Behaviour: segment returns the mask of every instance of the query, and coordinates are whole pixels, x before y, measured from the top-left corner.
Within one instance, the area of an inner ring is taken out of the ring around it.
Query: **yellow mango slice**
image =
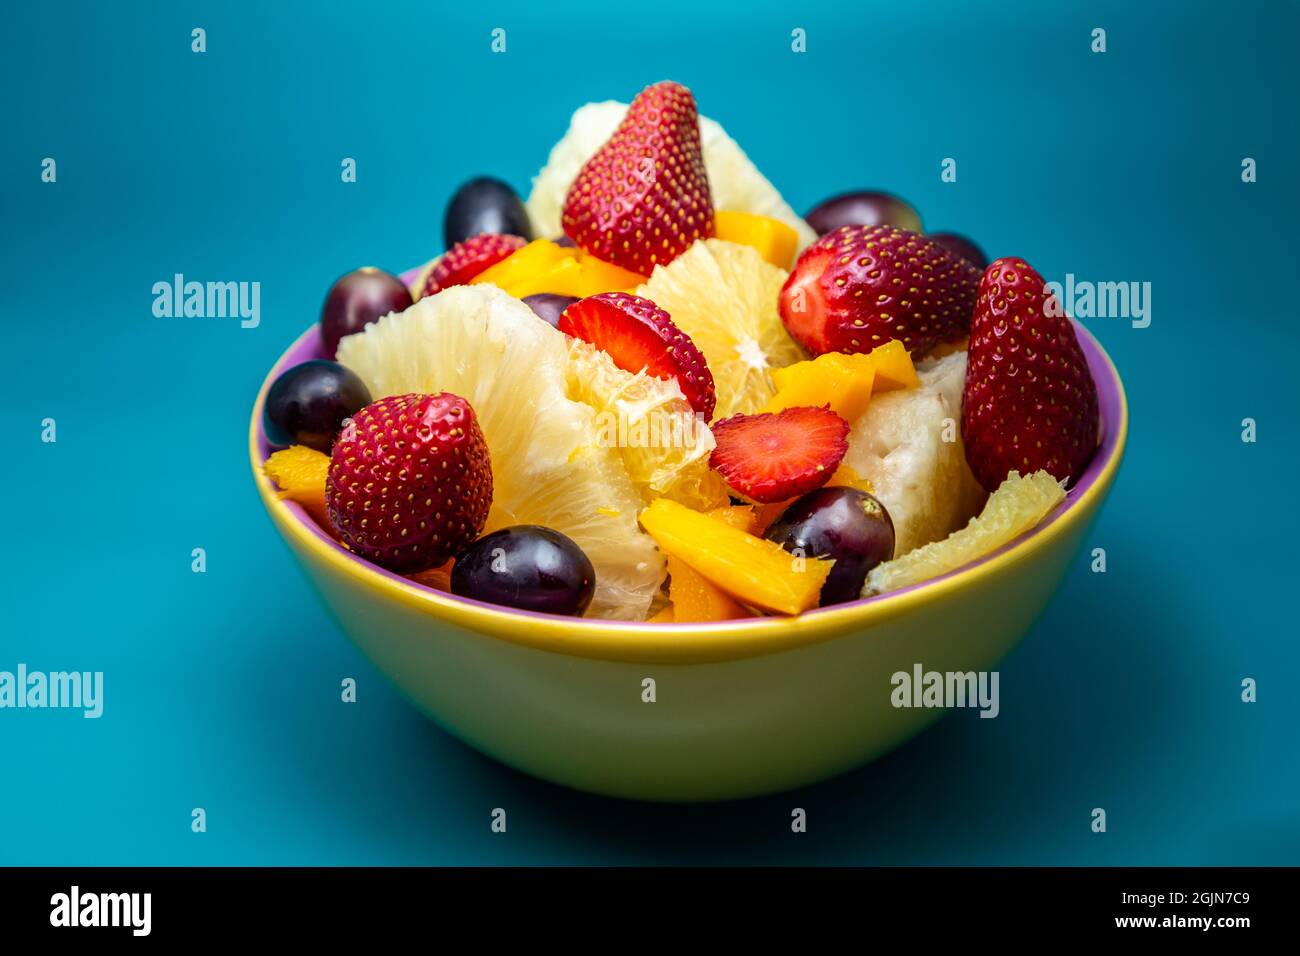
[[[715,508],[706,512],[709,516],[747,533],[753,533],[756,523],[756,511],[754,505],[727,505]]]
[[[779,391],[806,378],[815,383],[820,377],[835,375],[873,375],[872,392],[878,392],[915,387],[920,384],[911,358],[901,341],[893,340],[866,354],[827,353],[812,360],[795,363],[771,372],[773,382]]]
[[[919,380],[910,355],[900,340],[892,340],[866,354],[830,353],[822,358],[835,357],[830,360],[847,366],[874,370],[875,376],[874,391],[878,392],[917,387]]]
[[[820,591],[835,562],[813,558],[796,558],[776,544],[747,533],[708,515],[693,511],[671,500],[659,498],[641,513],[640,522],[665,554],[679,559],[710,582],[739,601],[772,612],[795,614],[818,605]]]
[[[604,292],[624,291],[632,292],[645,281],[645,277],[639,274],[579,251],[578,258],[579,273],[578,280],[579,292],[565,293],[584,297]]]
[[[633,290],[645,281],[645,277],[589,255],[578,249],[560,246],[548,239],[534,241],[470,279],[470,284],[492,284],[518,299],[540,292],[575,296],[580,298],[604,292]]]
[[[727,594],[679,559],[670,555],[666,560],[669,577],[669,593],[672,603],[674,621],[678,623],[720,621],[754,616]]]
[[[576,250],[559,246],[549,240],[541,239],[532,242],[472,278],[469,284],[493,284],[517,298],[538,292],[555,292],[561,294],[576,294],[558,289],[537,287],[547,281],[566,281],[576,287],[578,271]]]
[[[777,412],[795,406],[828,407],[851,424],[864,412],[870,403],[875,375],[874,370],[840,366],[828,363],[806,362],[793,367],[797,370],[783,377],[784,385],[779,386],[777,392],[764,408],[764,412]]]
[[[279,497],[297,501],[322,528],[333,533],[328,517],[325,497],[326,483],[330,461],[328,455],[305,446],[293,445],[286,449],[274,452],[263,465],[263,471],[279,488]]]
[[[760,215],[723,209],[715,214],[715,237],[721,240],[747,245],[757,250],[766,261],[788,272],[792,266],[799,241],[798,235],[793,228],[781,221]]]

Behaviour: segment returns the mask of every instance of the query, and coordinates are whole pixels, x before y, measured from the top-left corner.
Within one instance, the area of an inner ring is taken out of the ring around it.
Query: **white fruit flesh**
[[[896,539],[895,556],[901,556],[915,548],[940,539],[962,525],[981,508],[985,495],[967,466],[960,433],[961,399],[967,357],[964,350],[918,367],[919,387],[876,394],[866,412],[856,421],[849,435],[849,449],[843,462],[871,484],[875,495],[885,506],[893,521]]]

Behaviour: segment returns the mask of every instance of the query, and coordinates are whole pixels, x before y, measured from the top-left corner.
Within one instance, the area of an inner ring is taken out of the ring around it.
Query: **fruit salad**
[[[445,216],[446,251],[415,272],[410,283],[373,267],[346,274],[329,290],[320,316],[320,358],[284,370],[270,386],[264,406],[267,478],[356,559],[407,577],[413,585],[529,612],[661,623],[701,622],[795,615],[912,586],[974,562],[1036,527],[1056,509],[1099,445],[1098,394],[1074,330],[1038,273],[1022,258],[988,260],[972,240],[952,233],[925,234],[918,211],[888,192],[845,191],[799,217],[718,123],[699,115],[693,93],[680,83],[660,81],[627,103],[593,103],[579,108],[524,199],[500,179],[476,177],[456,191]]]

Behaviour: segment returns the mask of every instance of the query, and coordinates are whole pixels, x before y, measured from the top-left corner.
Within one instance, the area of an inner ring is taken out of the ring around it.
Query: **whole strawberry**
[[[1070,321],[1040,276],[1023,258],[1001,258],[989,265],[980,284],[972,322],[962,410],[962,433],[967,460],[980,484],[991,493],[1014,469],[1025,475],[1043,469],[1062,481],[1077,475],[1090,458],[1098,443],[1098,404],[1096,387]]]
[[[425,273],[417,290],[416,298],[432,295],[451,286],[465,284],[491,266],[496,264],[527,244],[526,240],[521,237],[507,234],[485,233],[470,238],[458,243],[437,260],[436,264]]]
[[[482,530],[492,499],[493,483],[488,449],[472,407],[462,398],[447,392],[434,395],[411,394],[382,399],[363,408],[345,425],[333,447],[326,488],[328,515],[342,542],[359,555],[389,570],[411,572],[442,564],[475,539]]]
[[[696,240],[713,236],[714,211],[703,157],[697,109],[693,95],[684,85],[665,81],[646,88],[633,101],[615,133],[584,165],[568,192],[562,213],[562,229],[577,245],[595,257],[647,276],[657,264],[668,264]]]
[[[866,353],[894,338],[902,341],[909,352],[924,352],[943,341],[966,334],[981,273],[970,262],[921,235],[886,225],[874,226],[844,226],[828,233],[802,253],[779,295],[779,313],[792,336],[816,356],[828,352]]]

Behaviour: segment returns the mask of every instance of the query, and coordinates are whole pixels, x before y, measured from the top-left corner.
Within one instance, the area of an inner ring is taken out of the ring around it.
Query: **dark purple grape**
[[[576,297],[551,293],[539,293],[523,297],[522,301],[530,307],[540,318],[557,328],[561,313],[571,304],[580,300]]]
[[[499,530],[480,538],[457,556],[451,572],[451,589],[454,594],[485,602],[524,610],[564,615],[579,616],[588,608],[594,592],[595,574],[591,562],[577,544],[558,531],[535,525],[520,525]]]
[[[354,372],[334,362],[325,360],[312,360],[288,369],[277,378],[268,391],[264,409],[263,427],[268,443],[274,446],[304,445],[328,454],[344,421],[372,402],[366,386]]]
[[[800,550],[806,558],[831,558],[836,561],[822,589],[820,603],[823,607],[858,599],[868,572],[877,565],[893,557],[895,537],[892,521],[884,506],[870,494],[848,487],[824,487],[802,496],[789,506],[766,531],[765,537],[791,552]]]
[[[822,235],[846,225],[874,226],[879,225],[891,225],[908,231],[920,233],[922,229],[920,216],[914,208],[901,199],[888,193],[867,191],[857,191],[838,195],[824,201],[815,207],[804,217],[813,230]]]
[[[964,258],[982,270],[987,268],[989,261],[986,255],[981,248],[968,238],[954,233],[934,233],[927,237],[955,254]]]
[[[365,267],[342,276],[331,287],[323,304],[321,316],[321,329],[322,343],[326,356],[335,356],[340,338],[363,330],[366,325],[391,312],[401,312],[412,305],[412,297],[405,284],[396,276],[373,267]]]
[[[563,234],[552,240],[555,245],[565,248],[574,248],[577,246],[572,239],[566,235]]]
[[[511,234],[531,241],[533,234],[527,212],[522,201],[508,184],[492,177],[479,177],[463,184],[452,197],[447,209],[444,222],[444,239],[447,250],[473,236],[485,233]]]

